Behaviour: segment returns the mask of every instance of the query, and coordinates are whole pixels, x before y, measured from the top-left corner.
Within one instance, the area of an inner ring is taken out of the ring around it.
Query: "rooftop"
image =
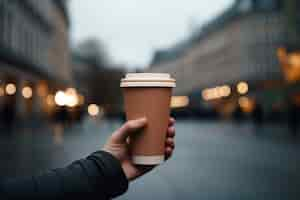
[[[176,59],[181,56],[185,53],[187,49],[191,48],[194,44],[207,37],[210,33],[214,32],[223,27],[228,23],[232,22],[234,19],[253,12],[267,12],[271,11],[278,10],[282,7],[282,0],[236,0],[231,6],[218,16],[212,20],[201,26],[193,32],[191,34],[188,38],[184,40],[179,42],[172,47],[167,49],[158,50],[155,52],[150,66],[155,66],[161,63]]]

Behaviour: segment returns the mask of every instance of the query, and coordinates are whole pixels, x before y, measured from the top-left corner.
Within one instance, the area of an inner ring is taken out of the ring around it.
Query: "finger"
[[[167,133],[167,137],[173,137],[171,138],[175,137],[175,127],[173,126],[169,127],[168,126]]]
[[[140,118],[142,119],[132,120],[128,121],[112,135],[112,140],[117,143],[125,143],[126,141],[126,140],[130,134],[138,131],[139,130],[140,130],[146,126],[147,122],[146,118]]]
[[[165,151],[165,154],[166,160],[170,158],[171,157],[173,153],[173,149],[169,147],[167,147]]]
[[[173,126],[175,124],[176,120],[172,117],[169,118],[168,126]]]
[[[175,146],[175,142],[173,138],[167,138],[166,143],[166,147],[170,147],[174,148]]]

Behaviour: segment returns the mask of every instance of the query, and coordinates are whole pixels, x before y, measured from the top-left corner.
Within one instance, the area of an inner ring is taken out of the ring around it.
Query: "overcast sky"
[[[142,67],[147,65],[150,61],[155,50],[161,48],[166,48],[187,37],[194,26],[202,24],[213,17],[232,4],[233,0],[213,0],[209,1],[199,0],[71,0],[70,4],[71,18],[72,22],[71,31],[72,43],[75,44],[90,37],[97,38],[104,43],[110,56],[115,63],[125,64],[134,67]]]

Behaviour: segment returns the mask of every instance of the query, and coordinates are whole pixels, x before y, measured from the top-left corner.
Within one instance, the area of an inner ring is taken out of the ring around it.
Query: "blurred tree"
[[[89,62],[93,62],[93,64],[101,68],[102,67],[106,67],[110,64],[109,59],[110,61],[109,56],[106,50],[106,46],[99,40],[95,38],[90,38],[86,40],[85,40],[77,45],[74,50],[79,55],[89,60]]]
[[[119,85],[120,80],[124,74],[124,66],[116,66],[111,63],[110,59],[105,46],[101,41],[97,39],[92,38],[82,42],[73,50],[74,76],[76,77],[77,87],[82,89],[81,90],[86,97],[87,103],[96,103],[104,107],[107,112],[111,113],[115,112],[119,112],[121,108],[121,91]]]

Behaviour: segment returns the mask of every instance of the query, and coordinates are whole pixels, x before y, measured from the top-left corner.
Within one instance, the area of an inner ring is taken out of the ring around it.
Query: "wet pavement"
[[[147,175],[130,184],[130,190],[118,199],[141,199],[145,200],[162,199],[166,200],[181,199],[215,199],[219,200],[250,199],[260,200],[273,199],[300,199],[300,140],[290,136],[284,125],[266,125],[256,130],[250,123],[244,123],[238,126],[230,122],[210,122],[191,120],[179,121],[176,126],[177,133],[175,154],[170,160]],[[62,167],[77,159],[81,158],[100,148],[110,133],[120,125],[120,121],[103,121],[86,120],[83,124],[66,129],[60,125],[42,126],[33,128],[20,126],[16,127],[12,134],[2,134],[0,142],[1,148],[1,163],[0,168],[1,176],[16,176],[32,174],[51,168]]]

